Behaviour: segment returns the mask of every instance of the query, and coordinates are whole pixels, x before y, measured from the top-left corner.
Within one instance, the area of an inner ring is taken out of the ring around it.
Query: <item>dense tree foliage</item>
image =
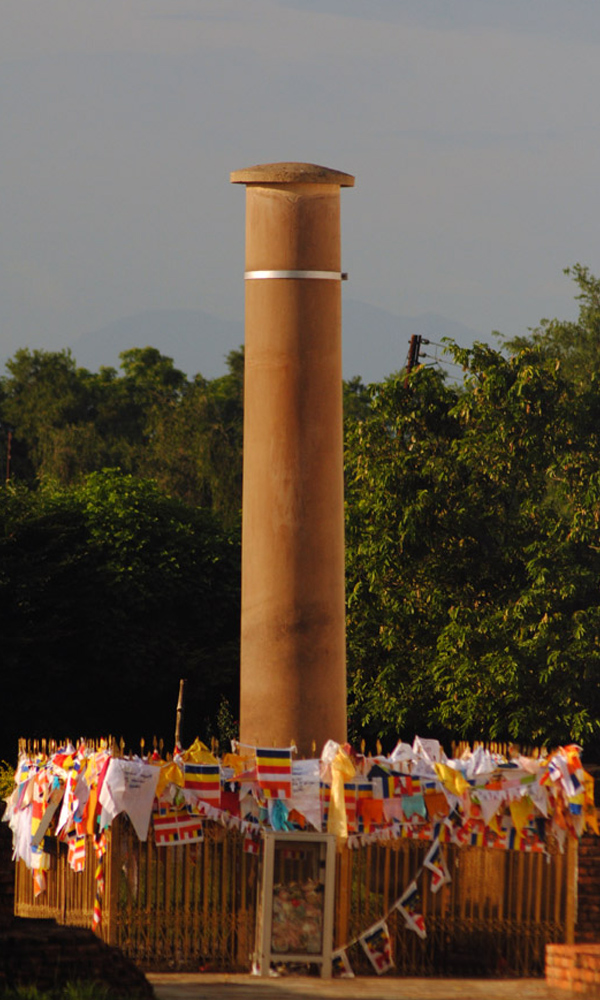
[[[578,287],[579,317],[573,322],[548,321],[497,351],[485,345],[450,351],[465,373],[464,382],[450,385],[436,368],[420,368],[366,388],[358,378],[345,384],[349,705],[352,732],[391,740],[418,732],[448,738],[516,739],[527,743],[581,741],[589,752],[600,752],[600,282],[578,264],[570,271]],[[96,374],[77,367],[69,352],[17,351],[0,383],[0,442],[12,431],[11,482],[0,489],[0,587],[5,703],[20,706],[4,728],[0,758],[11,754],[18,734],[63,734],[79,723],[95,733],[109,728],[130,738],[170,730],[179,677],[189,678],[188,715],[194,734],[236,722],[239,627],[239,559],[243,410],[243,350],[228,355],[228,373],[220,379],[188,378],[153,347],[123,352],[120,372],[107,367]]]
[[[398,376],[372,389],[372,414],[349,435],[347,448],[348,628],[351,715],[354,727],[385,736],[428,730],[445,737],[518,739],[527,743],[576,739],[589,746],[597,739],[600,726],[600,465],[600,392],[594,381],[584,392],[563,376],[555,359],[533,345],[508,358],[486,346],[452,352],[468,371],[464,387],[448,387],[432,369],[419,369],[408,381]]]
[[[11,485],[0,488],[0,604],[2,611],[3,704],[14,707],[3,719],[0,757],[11,759],[18,735],[70,737],[107,732],[132,740],[157,734],[171,741],[179,678],[188,678],[186,714],[189,737],[216,730],[214,723],[222,698],[227,698],[235,711],[239,652],[239,531],[225,531],[211,512],[165,497],[152,482],[114,471],[92,474],[74,488],[43,487],[36,491]]]
[[[554,359],[560,363],[562,373],[575,385],[581,387],[589,386],[592,379],[600,375],[600,280],[590,273],[589,268],[577,264],[564,271],[572,277],[579,290],[576,298],[579,303],[579,315],[576,321],[542,320],[539,326],[524,336],[514,338],[505,343],[513,353],[530,346],[535,346],[548,358]]]
[[[77,367],[71,353],[19,350],[7,364],[8,375],[0,381],[0,415],[5,447],[8,428],[13,431],[11,477],[24,483],[40,479],[66,485],[76,483],[82,476],[105,467],[116,467],[139,476],[153,478],[163,490],[192,504],[210,506],[230,525],[238,520],[241,501],[241,467],[243,412],[243,351],[232,351],[228,356],[228,375],[209,381],[198,375],[191,381],[154,347],[129,349],[121,354],[121,374],[108,367],[95,374]]]

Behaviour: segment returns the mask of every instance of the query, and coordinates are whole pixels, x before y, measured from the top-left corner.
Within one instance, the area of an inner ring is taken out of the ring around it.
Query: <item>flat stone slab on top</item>
[[[322,183],[350,187],[354,186],[355,180],[354,176],[346,173],[315,164],[296,162],[280,162],[282,163],[261,164],[233,171],[230,176],[231,183],[240,184],[267,184]]]

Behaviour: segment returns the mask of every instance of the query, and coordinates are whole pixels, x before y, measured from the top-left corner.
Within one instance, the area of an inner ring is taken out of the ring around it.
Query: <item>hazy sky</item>
[[[227,320],[243,317],[244,191],[229,184],[230,171],[260,162],[306,160],[354,173],[357,187],[342,192],[343,267],[351,273],[345,294],[403,316],[434,312],[472,327],[486,340],[493,329],[516,335],[546,316],[574,316],[573,286],[561,269],[579,260],[600,274],[600,4],[595,0],[3,0],[0,40],[0,147],[1,153],[0,356],[23,346],[57,348],[120,317],[153,308],[201,309]]]

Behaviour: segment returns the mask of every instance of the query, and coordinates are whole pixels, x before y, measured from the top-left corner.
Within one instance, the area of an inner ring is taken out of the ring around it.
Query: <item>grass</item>
[[[0,761],[0,799],[7,798],[13,790],[14,784],[14,768],[5,761]]]
[[[108,987],[95,981],[77,981],[67,983],[62,987],[46,991],[41,990],[32,985],[26,985],[0,991],[0,1000],[120,1000],[119,996],[111,991]]]

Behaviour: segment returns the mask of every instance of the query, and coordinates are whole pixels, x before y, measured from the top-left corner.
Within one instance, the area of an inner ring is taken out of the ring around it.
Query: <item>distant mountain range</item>
[[[226,355],[244,342],[243,322],[221,320],[200,310],[170,309],[144,311],[115,321],[97,330],[86,334],[69,345],[78,364],[93,371],[102,366],[119,367],[119,352],[134,347],[153,346],[174,360],[175,366],[190,376],[200,373],[207,378],[214,378],[226,373]],[[410,337],[415,333],[439,344],[443,336],[451,337],[462,346],[468,346],[476,339],[484,339],[481,334],[459,323],[428,313],[413,317],[397,317],[383,309],[346,298],[343,304],[343,376],[348,379],[358,374],[364,382],[375,382],[402,368],[406,361]],[[432,345],[423,349],[428,356],[424,361],[431,361],[435,354],[443,358],[443,352]]]

